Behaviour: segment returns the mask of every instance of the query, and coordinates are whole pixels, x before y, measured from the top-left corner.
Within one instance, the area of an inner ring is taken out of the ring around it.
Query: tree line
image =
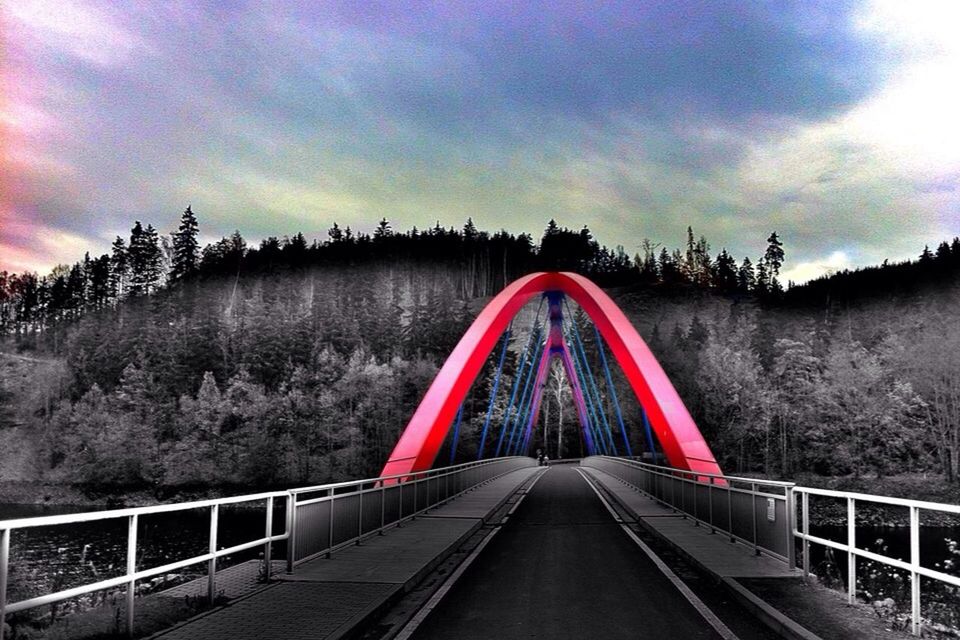
[[[536,246],[530,236],[480,232],[469,220],[463,229],[393,232],[385,219],[369,237],[334,224],[325,241],[308,244],[301,234],[249,248],[239,234],[199,249],[197,220],[188,207],[177,232],[166,238],[137,222],[128,241],[118,239],[111,255],[85,261],[34,282],[44,292],[29,313],[5,277],[4,330],[10,342],[63,358],[67,373],[52,401],[20,408],[38,439],[44,480],[118,488],[150,485],[162,493],[190,486],[228,485],[261,486],[319,482],[375,475],[441,364],[485,302],[502,284],[536,268],[576,269],[606,286],[657,355],[726,470],[789,477],[806,469],[827,474],[886,474],[901,470],[938,471],[960,479],[960,327],[950,319],[960,314],[960,291],[947,275],[960,257],[957,240],[913,262],[876,269],[925,269],[908,294],[803,304],[778,284],[784,245],[773,233],[761,258],[734,264],[726,250],[712,256],[707,241],[688,230],[686,248],[669,251],[646,240],[638,257],[599,246],[587,229],[572,231],[550,222]],[[576,414],[560,370],[552,372],[535,442],[554,455],[580,455]],[[496,365],[493,353],[467,397],[455,461],[475,456]],[[635,452],[645,449],[638,406],[616,366],[614,380]],[[499,387],[508,389],[516,376],[524,334],[518,330],[507,356]],[[502,392],[493,405],[492,424],[504,419],[506,400]],[[596,346],[586,330],[585,341],[596,365]],[[440,456],[449,461],[449,441]]]
[[[529,234],[514,235],[504,230],[492,233],[478,229],[469,218],[460,230],[437,225],[427,230],[394,231],[387,219],[382,219],[371,234],[357,233],[333,223],[325,240],[308,242],[301,232],[285,238],[270,237],[251,248],[239,232],[200,248],[198,219],[188,205],[177,230],[165,236],[152,226],[136,221],[128,238],[116,237],[111,253],[92,258],[89,253],[73,265],[59,265],[49,274],[0,272],[0,336],[14,336],[21,345],[31,339],[36,347],[50,329],[78,320],[82,315],[194,281],[321,268],[375,264],[449,265],[457,268],[456,294],[464,300],[492,295],[514,279],[535,270],[569,270],[584,274],[603,286],[646,285],[672,290],[695,288],[730,294],[749,294],[772,300],[781,298],[784,291],[778,278],[784,258],[783,246],[776,232],[768,238],[766,251],[755,263],[747,256],[738,264],[724,248],[713,257],[705,237],[696,238],[688,227],[686,247],[671,250],[644,239],[641,252],[631,258],[621,245],[611,250],[597,242],[587,227],[574,232],[550,219],[538,244]],[[55,351],[59,334],[54,331],[47,341]]]

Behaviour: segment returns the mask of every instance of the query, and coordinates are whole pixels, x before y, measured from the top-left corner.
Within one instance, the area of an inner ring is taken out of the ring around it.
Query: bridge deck
[[[658,503],[652,498],[632,489],[605,472],[592,468],[584,468],[585,472],[589,473],[641,520],[710,571],[722,577],[749,578],[764,578],[797,577],[802,574],[797,570],[790,570],[785,563],[770,557],[756,555],[750,546],[738,543],[731,543],[726,535],[719,533],[711,534],[708,528],[696,525],[692,520]]]
[[[240,640],[244,639],[283,640],[335,638],[412,586],[483,524],[484,520],[538,469],[534,467],[514,471],[380,536],[368,538],[361,545],[340,550],[330,559],[317,559],[299,566],[292,575],[282,575],[280,581],[218,610],[159,635],[160,640]]]
[[[622,530],[572,464],[552,466],[527,495],[526,500],[412,635],[415,640],[457,638],[461,640],[496,638],[503,640],[526,638],[677,638],[710,640],[721,637]]]

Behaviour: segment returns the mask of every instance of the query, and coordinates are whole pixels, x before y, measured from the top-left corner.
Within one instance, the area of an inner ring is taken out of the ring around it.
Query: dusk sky
[[[462,225],[469,216],[482,229],[540,234],[550,217],[571,228],[588,225],[600,242],[636,253],[644,236],[673,248],[683,243],[687,225],[739,259],[761,255],[770,231],[779,232],[787,250],[784,279],[802,281],[831,269],[916,257],[923,246],[960,234],[960,1],[814,2],[495,2],[112,2],[1,0],[0,5],[0,270],[47,272],[56,264],[106,252],[115,235],[128,235],[134,219],[171,232],[188,203],[198,215],[205,243],[237,229],[251,242],[298,232],[322,240],[333,221],[367,232],[384,216],[397,228]]]

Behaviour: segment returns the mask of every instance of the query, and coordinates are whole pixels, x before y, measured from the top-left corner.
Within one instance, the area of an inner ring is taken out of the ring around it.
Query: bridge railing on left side
[[[726,533],[732,542],[738,541],[753,547],[755,554],[763,553],[787,563],[791,569],[795,568],[794,535],[796,512],[793,493],[794,483],[703,473],[649,464],[631,459],[603,456],[583,458],[582,465],[599,469],[653,498],[662,504],[693,519],[695,523],[709,528],[711,532],[720,531]]]
[[[537,465],[530,457],[507,457],[467,463],[454,466],[378,478],[295,489],[289,492],[292,508],[288,511],[291,553],[287,553],[287,571],[291,573],[296,565],[352,544],[359,544],[365,537],[378,534],[480,485],[519,468]]]

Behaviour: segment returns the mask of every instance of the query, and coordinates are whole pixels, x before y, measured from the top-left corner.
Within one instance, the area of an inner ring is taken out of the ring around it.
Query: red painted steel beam
[[[674,467],[714,474],[722,473],[710,449],[676,391],[648,347],[620,309],[599,287],[583,276],[567,272],[540,272],[523,277],[510,284],[484,308],[461,339],[440,370],[401,436],[382,471],[380,476],[395,475],[431,468],[458,408],[496,343],[514,315],[533,295],[547,291],[561,291],[575,301],[594,322],[622,369],[638,400],[645,409],[668,462]]]

